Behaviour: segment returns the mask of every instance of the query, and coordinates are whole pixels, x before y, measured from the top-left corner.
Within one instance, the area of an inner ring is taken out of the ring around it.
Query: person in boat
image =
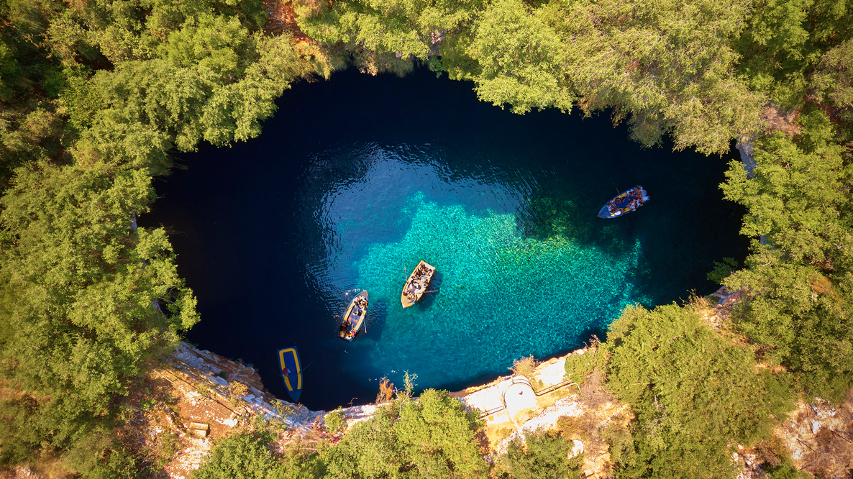
[[[418,283],[414,281],[412,281],[409,285],[408,289],[406,291],[406,295],[411,301],[415,301],[417,297],[417,291],[419,287]]]

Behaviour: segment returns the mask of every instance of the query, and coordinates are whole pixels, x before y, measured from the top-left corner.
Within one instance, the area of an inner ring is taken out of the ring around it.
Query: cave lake
[[[737,155],[707,157],[691,151],[673,152],[670,144],[645,149],[630,139],[626,125],[614,126],[607,114],[586,118],[548,110],[521,116],[477,100],[472,83],[451,81],[421,69],[402,79],[387,74],[373,77],[350,71],[336,73],[329,81],[300,82],[278,100],[279,111],[264,123],[261,137],[225,148],[201,147],[198,152],[177,157],[181,168],[155,184],[159,198],[140,224],[169,227],[181,274],[198,297],[202,321],[186,337],[201,348],[254,365],[270,392],[289,401],[281,377],[276,350],[295,345],[302,358],[304,385],[301,402],[313,410],[374,402],[381,377],[402,388],[405,371],[415,376],[416,392],[426,388],[461,389],[508,373],[513,360],[531,355],[541,360],[582,346],[594,335],[604,339],[608,325],[626,305],[638,303],[650,307],[712,293],[717,287],[705,278],[716,260],[746,257],[747,240],[738,235],[743,209],[724,200],[719,188],[727,162]],[[364,288],[371,294],[365,329],[350,343],[337,338],[341,316],[350,300]],[[601,206],[618,192],[642,184],[652,199],[632,214],[607,220],[595,217]],[[421,258],[436,266],[436,275],[421,302],[403,310],[399,297],[405,280]]]

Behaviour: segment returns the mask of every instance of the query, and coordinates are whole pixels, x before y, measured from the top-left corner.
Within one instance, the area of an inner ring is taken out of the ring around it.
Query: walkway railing
[[[525,384],[533,389],[535,396],[540,397],[555,391],[559,389],[573,385],[578,388],[578,392],[581,392],[578,384],[570,380],[565,380],[559,383],[547,387],[537,391],[532,386],[529,379],[526,376],[514,375],[511,378],[511,384]],[[480,413],[479,418],[483,419],[489,416],[505,411],[506,407],[502,405]]]

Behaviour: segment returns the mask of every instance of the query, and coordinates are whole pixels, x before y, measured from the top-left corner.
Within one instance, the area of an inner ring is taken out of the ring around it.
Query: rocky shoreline
[[[183,342],[146,377],[144,388],[151,391],[161,406],[146,410],[140,406],[140,416],[133,426],[139,429],[142,443],[153,444],[164,434],[175,434],[181,439],[181,446],[165,465],[164,472],[172,479],[184,478],[200,465],[216,440],[260,417],[279,422],[287,429],[281,434],[280,447],[294,441],[338,440],[325,430],[325,411],[312,411],[302,405],[278,399],[266,390],[254,369]],[[486,384],[451,393],[469,410],[479,412],[491,450],[488,459],[505,451],[509,441],[537,429],[554,427],[561,417],[566,417],[592,430],[583,441],[575,440],[575,453],[584,452],[583,474],[587,478],[608,478],[613,472],[607,444],[594,432],[610,424],[627,429],[633,415],[629,406],[616,400],[598,380],[582,386],[565,380],[565,363],[569,356],[589,354],[590,348],[583,348],[538,364],[533,372],[525,377],[509,374]],[[818,399],[801,404],[773,433],[784,446],[797,468],[814,473],[837,471],[839,475],[853,467],[853,396],[852,392],[845,403],[836,408]],[[731,292],[723,288],[711,295],[718,299],[702,314],[712,328],[720,327],[730,308],[745,292]],[[767,460],[758,449],[739,446],[732,459],[740,464],[742,479],[764,477],[760,465]],[[340,408],[347,427],[370,418],[380,405],[369,404]],[[147,393],[138,392],[136,401],[152,401]]]

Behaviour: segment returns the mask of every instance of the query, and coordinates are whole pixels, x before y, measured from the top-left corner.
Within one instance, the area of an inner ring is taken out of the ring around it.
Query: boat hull
[[[347,341],[352,341],[364,323],[369,302],[369,293],[365,290],[361,292],[352,300],[344,314],[339,333],[339,337]]]
[[[278,352],[282,376],[289,395],[296,402],[298,402],[301,394],[302,386],[302,370],[297,349],[294,347],[281,349]]]
[[[403,308],[413,306],[424,294],[435,271],[435,267],[421,260],[408,278],[403,288],[401,295],[401,303]]]
[[[639,185],[619,194],[606,203],[599,211],[598,217],[606,219],[619,217],[634,211],[645,203],[650,199],[647,192]]]

